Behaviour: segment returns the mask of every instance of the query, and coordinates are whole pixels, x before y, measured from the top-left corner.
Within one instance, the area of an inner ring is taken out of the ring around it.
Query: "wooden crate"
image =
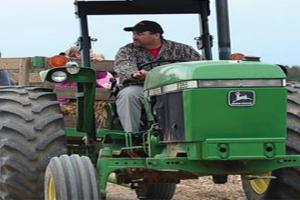
[[[31,58],[0,58],[0,69],[3,70],[7,70],[11,76],[12,79],[18,83],[18,85],[22,86],[29,85],[30,82],[33,82],[38,81],[36,82],[41,82],[39,78],[37,78],[36,73],[34,74],[31,73]]]
[[[32,86],[51,87],[57,95],[59,97],[66,97],[72,100],[71,101],[70,105],[62,105],[62,111],[66,113],[64,114],[65,127],[75,127],[76,125],[76,111],[76,107],[74,106],[74,102],[76,98],[76,88],[64,88],[56,87],[55,84],[43,83],[40,78],[39,72],[48,68],[45,64],[43,65],[35,66],[34,58],[26,57],[24,58],[0,58],[0,70],[7,70],[14,81],[20,86]],[[103,108],[107,102],[114,99],[109,99],[110,94],[110,90],[102,88],[96,88],[96,95],[95,99],[96,101],[95,105],[96,115],[96,123],[98,126],[105,126],[105,122],[106,114]],[[113,72],[113,60],[104,60],[102,61],[91,61],[91,67],[97,71],[106,71]],[[68,106],[75,110],[71,113],[65,112],[65,110]],[[45,63],[47,58],[43,57],[37,57],[41,61],[43,58]]]

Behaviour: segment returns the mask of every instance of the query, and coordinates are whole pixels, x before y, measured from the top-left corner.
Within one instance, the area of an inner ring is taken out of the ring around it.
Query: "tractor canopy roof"
[[[80,16],[85,15],[107,15],[130,14],[185,14],[200,13],[205,10],[209,14],[209,0],[88,0],[90,1],[82,0],[75,0],[76,10],[76,14]]]

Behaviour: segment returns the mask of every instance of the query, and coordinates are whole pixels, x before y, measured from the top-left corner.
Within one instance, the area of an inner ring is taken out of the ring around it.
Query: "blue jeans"
[[[135,85],[126,87],[119,92],[116,100],[117,112],[122,125],[125,132],[138,132],[139,130],[141,118],[142,106],[142,102],[141,100],[143,96],[143,86],[133,86]]]

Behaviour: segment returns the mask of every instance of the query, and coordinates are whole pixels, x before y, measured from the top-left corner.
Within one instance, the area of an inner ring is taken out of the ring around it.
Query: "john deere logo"
[[[254,91],[230,91],[228,97],[229,105],[232,106],[253,106],[255,103],[255,95]]]

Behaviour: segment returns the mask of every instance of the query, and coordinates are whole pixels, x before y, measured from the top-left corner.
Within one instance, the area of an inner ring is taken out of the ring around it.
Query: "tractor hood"
[[[175,83],[187,81],[192,80],[232,80],[255,79],[285,79],[286,76],[282,69],[276,65],[267,64],[258,62],[240,61],[233,61],[199,61],[176,63],[160,66],[155,68],[151,70],[145,81],[144,88],[145,90],[159,87]]]

